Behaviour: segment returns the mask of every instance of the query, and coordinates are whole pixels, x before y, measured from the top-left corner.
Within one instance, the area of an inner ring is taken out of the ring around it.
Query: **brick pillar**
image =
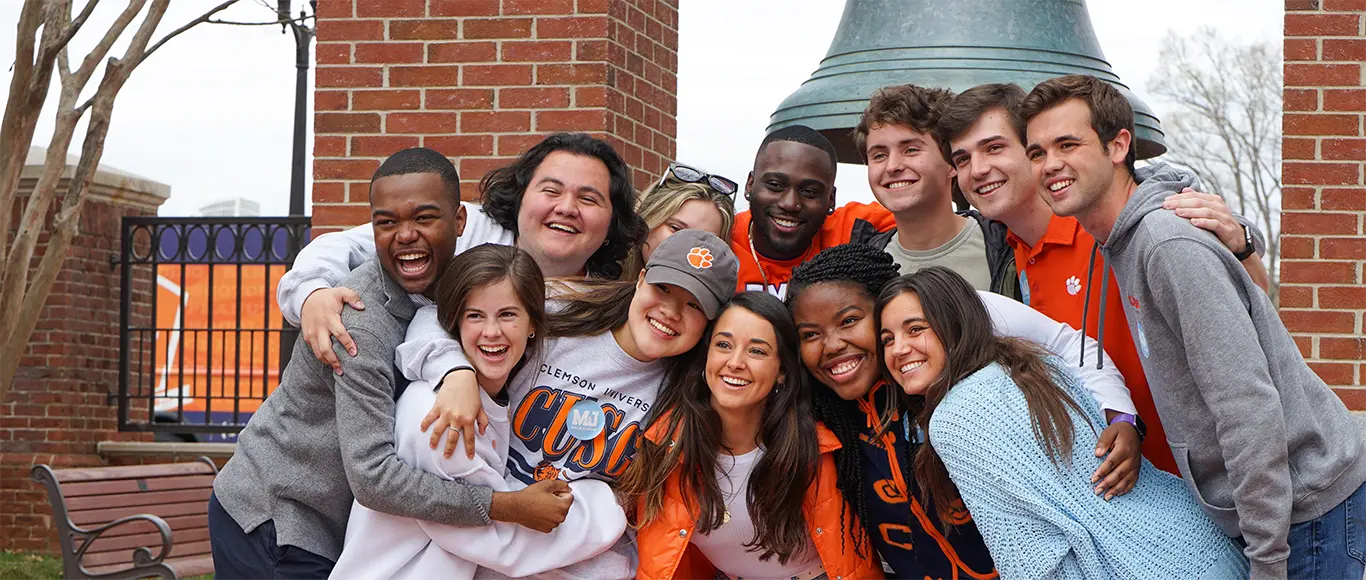
[[[44,489],[30,480],[30,469],[39,462],[57,467],[96,466],[105,464],[97,452],[98,442],[114,440],[151,440],[151,433],[118,433],[117,405],[119,349],[120,271],[110,260],[119,258],[123,215],[153,215],[169,194],[169,186],[102,167],[97,173],[80,218],[80,233],[73,241],[43,311],[12,388],[0,404],[0,550],[39,550],[57,553],[59,540],[51,525],[52,513]],[[134,288],[132,324],[146,327],[151,324],[151,279],[142,279]],[[30,164],[21,175],[19,208],[35,184],[44,152],[36,147],[29,154]],[[44,255],[47,239],[42,236],[34,256]],[[57,189],[65,192],[65,176]],[[74,168],[68,165],[64,175],[69,177]],[[47,216],[50,224],[55,208]]]
[[[665,169],[675,153],[678,21],[677,0],[326,0],[318,5],[313,210],[314,234],[367,222],[368,180],[383,158],[399,149],[419,145],[433,148],[456,160],[465,199],[477,198],[476,183],[488,171],[503,165],[550,132],[581,131],[609,140],[632,168],[635,185],[640,189]]]
[[[1286,0],[1284,53],[1285,61],[1281,291],[1281,315],[1311,366],[1355,410],[1366,410],[1366,340],[1362,340],[1366,295],[1362,269],[1366,259],[1366,178],[1363,174],[1366,157],[1366,71],[1361,63],[1366,56],[1366,0]]]

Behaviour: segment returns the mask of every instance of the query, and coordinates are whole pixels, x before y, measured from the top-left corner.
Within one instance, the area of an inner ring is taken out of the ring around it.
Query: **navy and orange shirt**
[[[943,533],[941,523],[933,507],[927,510],[920,502],[921,493],[913,478],[909,482],[903,475],[902,466],[909,468],[919,444],[907,439],[909,416],[900,412],[880,437],[873,438],[878,412],[891,390],[880,382],[858,404],[868,420],[864,432],[859,435],[862,452],[867,518],[864,523],[878,552],[893,571],[888,577],[972,580],[987,580],[999,577],[988,550],[970,515],[964,507],[958,512],[947,535]]]
[[[749,237],[752,214],[748,210],[735,215],[731,244],[740,264],[737,287],[737,292],[752,291],[764,291],[783,299],[792,270],[824,249],[849,242],[857,231],[857,239],[895,227],[895,220],[891,213],[878,203],[868,203],[850,202],[836,209],[833,214],[827,216],[822,227],[814,237],[810,246],[801,256],[790,260],[774,260],[757,254],[752,249]],[[756,262],[756,255],[762,263]]]
[[[1096,340],[1100,326],[1102,275],[1110,277],[1106,301],[1104,350],[1124,377],[1134,405],[1147,426],[1148,432],[1142,444],[1142,455],[1160,469],[1180,476],[1165,436],[1122,305],[1121,289],[1098,251],[1095,257],[1094,276],[1090,267],[1095,239],[1082,228],[1075,218],[1054,215],[1037,246],[1032,247],[1012,232],[1007,234],[1007,240],[1013,249],[1024,302],[1045,315],[1083,331],[1088,336]],[[1081,329],[1084,311],[1086,311],[1086,328]],[[1090,301],[1087,306],[1088,284]]]

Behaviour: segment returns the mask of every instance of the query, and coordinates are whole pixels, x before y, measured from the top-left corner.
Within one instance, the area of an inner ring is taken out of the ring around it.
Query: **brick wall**
[[[32,466],[43,463],[59,467],[96,466],[104,464],[96,449],[98,442],[112,440],[150,440],[151,434],[117,433],[117,405],[111,397],[118,389],[120,285],[119,271],[109,260],[118,256],[120,245],[120,220],[123,215],[153,215],[156,207],[140,207],[98,199],[87,200],[80,219],[80,234],[74,239],[16,377],[13,388],[0,403],[0,549],[58,551],[58,538],[51,526],[51,511],[43,488],[29,479]],[[133,324],[149,325],[151,279],[145,277],[135,289]],[[46,235],[36,248],[35,256],[43,255],[46,245]]]
[[[1362,339],[1366,292],[1363,268],[1366,263],[1366,131],[1366,69],[1366,0],[1286,0],[1284,53],[1285,57],[1281,291],[1281,315],[1310,364],[1327,383],[1333,385],[1351,410],[1366,410],[1366,340]]]
[[[551,132],[584,131],[609,140],[634,170],[634,184],[640,189],[664,170],[675,154],[678,23],[677,0],[326,0],[318,5],[313,210],[314,234],[367,222],[368,180],[383,158],[401,148],[428,146],[455,159],[463,181],[462,194],[467,199],[477,198],[476,182],[488,171],[503,165]]]

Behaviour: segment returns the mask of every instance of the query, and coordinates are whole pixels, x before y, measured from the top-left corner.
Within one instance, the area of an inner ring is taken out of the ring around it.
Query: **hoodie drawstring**
[[[1093,246],[1088,266],[1088,276],[1086,284],[1086,293],[1084,297],[1083,310],[1083,316],[1080,330],[1083,335],[1083,339],[1080,348],[1080,354],[1079,367],[1085,367],[1085,348],[1084,337],[1087,326],[1090,299],[1093,277],[1093,273],[1096,256],[1099,249],[1099,244],[1097,241]]]
[[[1088,274],[1083,309],[1083,317],[1080,331],[1084,335],[1080,349],[1079,367],[1085,367],[1085,344],[1084,340],[1088,317],[1091,292],[1096,258],[1101,246],[1097,240],[1093,245],[1088,267]],[[1107,262],[1102,267],[1102,282],[1097,340],[1098,348],[1096,368],[1102,370],[1104,359],[1103,354],[1104,327],[1108,293],[1109,270]]]

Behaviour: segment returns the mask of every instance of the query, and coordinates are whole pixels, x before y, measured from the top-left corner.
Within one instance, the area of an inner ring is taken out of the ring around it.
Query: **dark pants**
[[[208,513],[212,552],[215,569],[215,578],[228,580],[247,579],[327,579],[335,564],[332,560],[293,546],[281,546],[276,543],[275,527],[272,521],[267,521],[247,534],[222,507],[214,494],[210,496]]]
[[[1362,578],[1366,560],[1366,486],[1365,484],[1343,502],[1319,518],[1290,526],[1288,539],[1291,552],[1287,566],[1289,578],[1303,580],[1357,579]]]

